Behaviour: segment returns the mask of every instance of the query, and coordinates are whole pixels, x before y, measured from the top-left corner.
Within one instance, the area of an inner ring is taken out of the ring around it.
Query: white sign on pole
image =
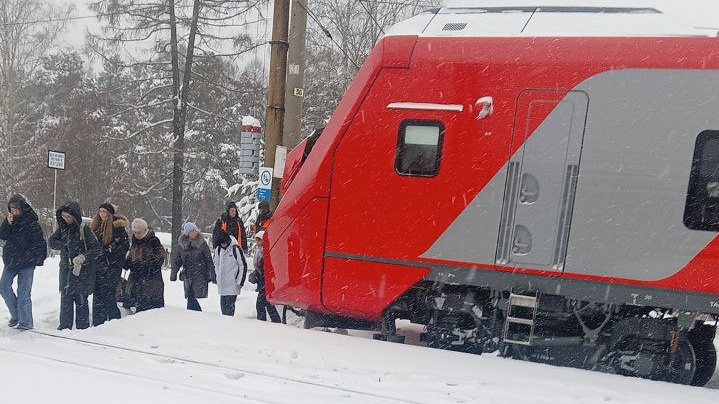
[[[271,189],[272,185],[272,177],[273,169],[268,167],[259,167],[259,174],[258,189]]]
[[[286,163],[287,155],[287,148],[284,146],[277,146],[276,149],[275,155],[274,176],[277,178],[282,178],[284,171]]]
[[[48,154],[48,168],[54,169],[65,170],[65,152],[50,151],[49,149]]]

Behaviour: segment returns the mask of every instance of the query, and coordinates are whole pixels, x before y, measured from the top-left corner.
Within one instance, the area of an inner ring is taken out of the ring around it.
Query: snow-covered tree
[[[252,49],[256,46],[245,32],[248,16],[252,11],[259,13],[258,5],[262,1],[236,0],[100,0],[90,6],[104,24],[103,33],[94,33],[89,36],[91,48],[99,55],[106,56],[110,51],[116,53],[121,51],[126,60],[125,65],[142,65],[159,67],[170,76],[171,90],[165,100],[169,101],[166,118],[151,122],[151,126],[162,126],[172,131],[172,138],[168,144],[172,158],[172,230],[174,247],[183,220],[187,217],[183,210],[184,186],[190,177],[186,175],[186,158],[185,137],[200,136],[205,134],[192,132],[188,124],[190,111],[219,115],[214,112],[193,108],[193,91],[199,83],[222,82],[222,77],[192,75],[196,63],[201,63],[202,59],[222,57],[234,58]],[[136,49],[144,45],[146,53],[139,57]]]
[[[29,87],[29,80],[41,65],[43,60],[56,46],[59,35],[65,28],[66,19],[74,9],[68,6],[58,6],[46,0],[2,0],[0,4],[0,155],[4,156],[0,163],[0,175],[4,180],[0,182],[0,196],[21,190],[25,186],[17,177],[26,176],[26,157],[31,145],[39,145],[32,128],[32,117],[36,112],[27,97],[32,91]]]

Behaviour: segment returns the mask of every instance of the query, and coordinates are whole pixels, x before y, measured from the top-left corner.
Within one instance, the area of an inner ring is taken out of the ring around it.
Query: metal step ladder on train
[[[507,315],[505,322],[503,336],[503,342],[506,343],[531,346],[534,336],[537,311],[539,304],[539,292],[528,292],[522,294],[511,292],[508,300]]]

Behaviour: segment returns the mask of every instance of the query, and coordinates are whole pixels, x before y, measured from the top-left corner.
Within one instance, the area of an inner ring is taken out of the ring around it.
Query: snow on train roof
[[[523,4],[517,5],[504,1],[505,6],[496,2],[481,6],[474,2],[464,5],[449,7],[428,11],[397,24],[387,32],[386,36],[417,35],[429,37],[625,37],[717,36],[719,30],[695,27],[676,13],[667,13],[660,7],[652,7],[651,3],[643,2],[649,6],[604,6],[595,4],[585,6],[578,2],[573,5],[535,5]]]

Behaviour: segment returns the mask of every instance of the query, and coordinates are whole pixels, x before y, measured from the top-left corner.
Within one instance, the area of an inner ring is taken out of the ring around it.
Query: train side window
[[[440,121],[434,121],[407,120],[401,123],[399,131],[399,138],[397,146],[395,168],[398,174],[402,175],[413,176],[432,177],[438,174],[440,165],[445,127]]]
[[[704,131],[699,134],[696,141],[691,170],[684,214],[684,223],[686,227],[696,230],[719,231],[719,131]]]

